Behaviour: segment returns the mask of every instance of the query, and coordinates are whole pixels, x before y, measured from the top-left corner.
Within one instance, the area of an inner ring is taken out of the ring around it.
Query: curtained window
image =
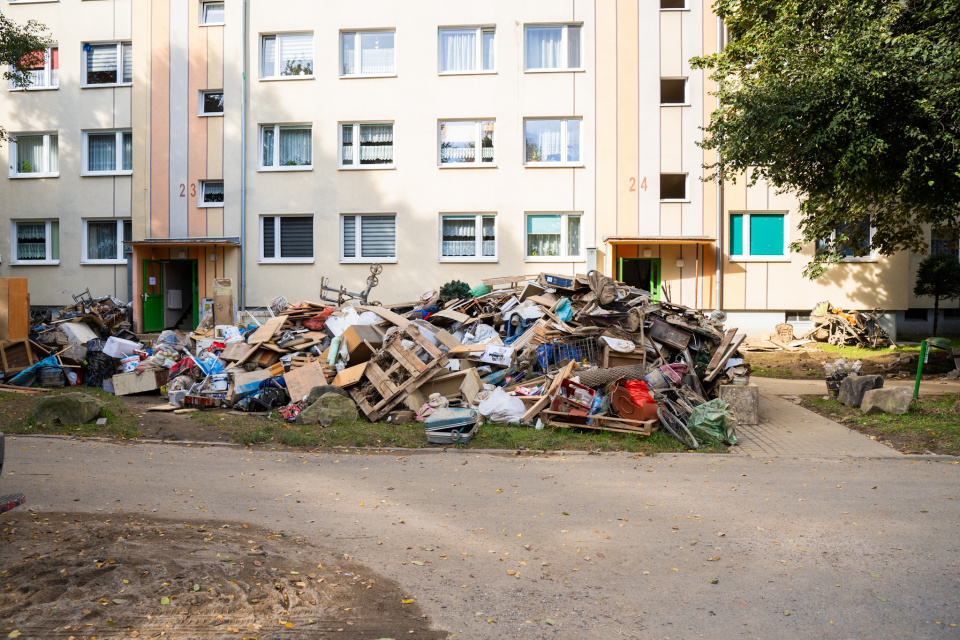
[[[132,44],[128,42],[112,42],[114,43],[84,44],[82,49],[85,69],[84,84],[89,85],[99,85],[128,84],[132,82]]]
[[[201,25],[222,25],[225,21],[225,2],[203,2],[201,6]]]
[[[341,76],[362,76],[395,75],[395,32],[391,30],[376,31],[341,32]]]
[[[566,213],[554,214],[536,214],[526,214],[526,258],[580,258],[582,254],[581,221],[581,214]]]
[[[11,164],[10,177],[57,177],[59,168],[58,163],[58,134],[20,134],[11,138],[11,156],[16,159]]]
[[[200,91],[199,115],[203,116],[210,115],[222,115],[224,111],[224,94],[222,90],[217,90],[213,91]]]
[[[495,40],[495,28],[471,27],[470,28],[440,29],[439,34],[439,56],[441,73],[456,73],[490,71],[494,70]]]
[[[534,25],[525,27],[525,70],[575,70],[582,68],[581,57],[581,25]]]
[[[461,215],[441,215],[441,249],[440,253],[441,261],[487,260],[492,262],[496,257],[496,223],[494,215],[475,214]]]
[[[15,77],[9,78],[8,85],[10,89],[17,89],[24,88],[29,90],[58,88],[59,82],[59,52],[57,46],[53,46],[42,52],[36,52],[23,56],[21,61],[26,70],[25,74],[26,86],[19,86]]]
[[[200,182],[200,201],[198,206],[203,207],[222,207],[224,203],[224,184],[222,180],[205,180]]]
[[[266,35],[261,37],[261,78],[312,76],[314,55],[313,33],[305,34],[286,34]]]
[[[261,262],[268,262],[273,261],[280,262],[312,262],[314,254],[313,217],[309,215],[286,215],[282,216],[261,216]]]
[[[55,220],[25,220],[12,222],[12,244],[13,264],[21,263],[26,264],[55,263],[59,262],[59,223]]]
[[[84,228],[82,262],[88,262],[109,261],[114,262],[123,260],[122,245],[124,219],[111,219],[109,220],[83,220]]]
[[[580,164],[580,119],[529,119],[524,121],[525,151],[525,164]]]
[[[261,168],[278,169],[312,169],[312,127],[308,125],[261,125]]]
[[[495,159],[494,136],[495,121],[440,121],[439,126],[439,154],[440,164],[454,166],[486,163],[493,164]]]
[[[376,260],[396,261],[396,216],[392,214],[352,214],[341,216],[341,261],[348,262],[360,262]]]
[[[97,131],[84,133],[85,174],[112,174],[132,172],[132,131]]]
[[[393,123],[385,123],[367,124],[363,123],[341,124],[341,146],[340,161],[341,167],[376,166],[392,166],[394,162]]]

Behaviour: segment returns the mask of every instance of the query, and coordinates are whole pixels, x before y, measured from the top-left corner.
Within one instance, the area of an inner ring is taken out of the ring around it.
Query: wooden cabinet
[[[0,278],[0,340],[22,340],[28,337],[30,325],[30,300],[28,290],[28,278]]]

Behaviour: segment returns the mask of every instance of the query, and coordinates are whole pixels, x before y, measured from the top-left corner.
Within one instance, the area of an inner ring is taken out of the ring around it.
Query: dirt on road
[[[351,557],[315,547],[300,537],[240,524],[208,521],[175,522],[122,513],[38,513],[22,508],[4,515],[0,538],[0,628],[4,637],[83,639],[107,637],[142,638],[320,638],[341,637],[442,639],[450,635],[434,628],[417,603],[392,580],[386,579],[351,561]]]

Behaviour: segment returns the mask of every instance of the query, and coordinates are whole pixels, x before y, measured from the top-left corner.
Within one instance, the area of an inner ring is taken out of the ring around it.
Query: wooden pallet
[[[546,410],[540,414],[545,425],[555,427],[588,429],[626,433],[633,433],[639,435],[648,436],[659,429],[659,420],[642,421],[630,420],[608,416],[590,416],[591,424],[586,424],[588,417],[585,416]]]
[[[433,377],[447,363],[447,356],[422,335],[416,325],[410,323],[400,332],[391,337],[373,359],[367,363],[361,383],[350,390],[351,396],[370,421],[377,421],[406,399],[409,394]],[[400,342],[405,337],[416,344],[415,350],[406,350]],[[426,363],[420,356],[426,356]]]

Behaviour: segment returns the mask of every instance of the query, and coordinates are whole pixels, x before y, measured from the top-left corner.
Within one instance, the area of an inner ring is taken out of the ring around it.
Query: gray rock
[[[48,423],[57,422],[68,425],[82,425],[98,417],[104,405],[99,399],[81,392],[74,392],[62,394],[45,396],[41,399],[33,413],[34,417],[41,422]]]
[[[884,413],[902,415],[908,412],[913,399],[913,389],[909,387],[895,387],[891,388],[869,390],[864,395],[860,410],[867,414],[873,414]]]
[[[960,369],[954,369],[946,374],[946,378],[949,379],[956,379],[960,378]]]
[[[882,388],[884,381],[882,376],[878,375],[867,375],[855,376],[851,375],[843,379],[839,388],[838,401],[848,407],[859,407],[863,400],[864,395],[867,391]]]
[[[296,420],[297,424],[319,424],[323,426],[328,426],[338,421],[355,421],[359,419],[359,414],[356,405],[352,399],[344,397],[336,392],[329,392],[324,394],[315,402],[297,416]]]
[[[338,386],[330,385],[319,385],[313,387],[310,391],[307,397],[307,404],[312,405],[318,401],[321,397],[327,393],[335,393],[349,399],[350,395],[348,391]]]

